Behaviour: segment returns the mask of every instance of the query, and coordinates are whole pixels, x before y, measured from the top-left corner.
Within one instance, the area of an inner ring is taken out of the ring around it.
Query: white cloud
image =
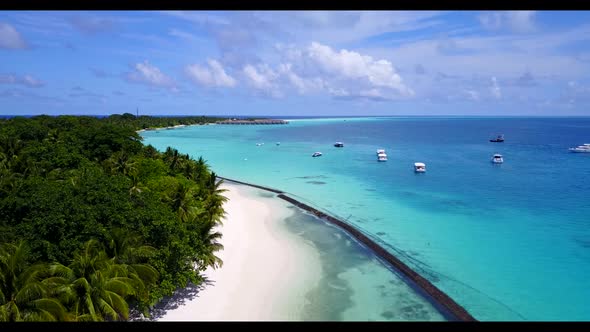
[[[566,101],[567,102],[572,104],[576,102],[582,102],[586,103],[590,102],[590,86],[580,84],[575,81],[569,81],[566,86],[563,90],[558,100],[562,102]]]
[[[243,67],[242,72],[248,84],[255,89],[268,95],[275,97],[280,97],[284,95],[280,90],[278,79],[279,79],[279,74],[273,70],[266,64],[255,66],[248,64]]]
[[[269,12],[255,12],[254,14],[261,24],[269,24],[276,28],[271,33],[286,32],[295,42],[307,42],[311,40],[320,40],[332,44],[357,41],[366,38],[390,32],[415,31],[441,24],[437,17],[445,12],[427,11],[295,11],[289,12],[271,11]],[[270,31],[262,31],[267,34]]]
[[[534,11],[510,11],[507,13],[509,25],[512,30],[516,32],[533,32],[536,28],[535,24],[534,19],[536,12]]]
[[[224,17],[220,15],[216,15],[203,12],[187,11],[161,11],[161,13],[186,20],[196,24],[203,25],[227,25],[231,22]]]
[[[168,34],[172,36],[187,40],[194,40],[197,38],[192,34],[181,30],[175,29],[174,28],[169,30]]]
[[[27,47],[27,43],[24,40],[20,34],[12,25],[5,23],[0,22],[0,48],[11,49],[23,49]]]
[[[356,52],[343,49],[337,53],[328,46],[320,44],[313,41],[307,50],[306,55],[311,62],[328,75],[334,75],[347,80],[362,81],[367,81],[371,88],[385,88],[393,90],[402,96],[414,96],[413,90],[405,86],[400,75],[398,75],[391,62],[384,60],[375,60],[370,56],[360,54]]]
[[[373,88],[374,89],[364,90],[360,91],[359,96],[364,97],[366,97],[376,99],[386,99],[385,97],[380,90]]]
[[[302,95],[308,93],[319,91],[325,88],[327,84],[322,78],[318,77],[311,77],[305,78],[293,70],[293,63],[283,63],[279,65],[278,73],[282,76],[285,83],[289,84],[297,89],[298,93]]]
[[[29,75],[19,76],[12,74],[0,74],[0,84],[18,84],[33,88],[41,87],[45,85],[43,82]]]
[[[502,96],[500,88],[497,82],[497,81],[496,77],[492,77],[491,80],[492,84],[490,88],[491,93],[496,99],[500,99]]]
[[[210,58],[207,62],[207,66],[203,66],[196,64],[190,65],[185,68],[186,72],[193,81],[203,86],[212,87],[234,87],[237,83],[236,79],[226,73],[222,65],[217,61]]]
[[[108,17],[82,16],[78,15],[77,16],[69,17],[67,20],[73,27],[84,33],[93,34],[109,31],[113,29],[115,25],[115,20]]]
[[[508,29],[514,32],[521,33],[525,33],[535,31],[536,28],[534,18],[536,13],[533,11],[505,11],[503,12],[496,12],[486,13],[478,17],[480,22],[486,29],[493,30],[501,30]]]
[[[141,83],[158,87],[167,87],[171,88],[175,86],[174,81],[169,77],[160,71],[160,69],[152,65],[146,60],[142,63],[138,63],[133,66],[133,71],[126,74],[127,80],[131,82]]]
[[[465,92],[468,96],[470,100],[477,101],[479,101],[479,93],[473,90],[466,90]]]
[[[293,46],[277,45],[280,61],[274,66],[262,62],[254,63],[247,63],[240,68],[237,78],[255,91],[267,96],[280,97],[295,91],[301,95],[326,93],[336,97],[382,99],[394,99],[405,98],[414,96],[414,91],[406,86],[390,61],[382,60],[375,60],[370,56],[347,50],[336,51],[328,46],[315,42],[303,48]],[[233,86],[238,83],[223,71],[222,65],[214,60],[209,60],[209,68],[195,64],[187,68],[191,78],[200,84],[208,86]]]

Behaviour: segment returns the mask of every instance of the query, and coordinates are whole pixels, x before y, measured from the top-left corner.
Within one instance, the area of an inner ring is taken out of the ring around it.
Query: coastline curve
[[[279,194],[276,196],[315,216],[336,226],[345,231],[356,240],[370,249],[380,258],[385,261],[400,272],[431,298],[433,302],[446,311],[458,321],[478,321],[468,311],[433,284],[376,242],[351,225],[327,214],[286,195],[285,191],[235,180],[219,176],[217,178],[227,181],[249,186]]]

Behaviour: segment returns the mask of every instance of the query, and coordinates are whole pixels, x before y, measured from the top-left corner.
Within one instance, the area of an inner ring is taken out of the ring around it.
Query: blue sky
[[[590,115],[590,11],[352,11],[185,11],[106,11],[84,12],[0,11],[0,114],[107,114],[128,112],[157,115],[474,115]]]

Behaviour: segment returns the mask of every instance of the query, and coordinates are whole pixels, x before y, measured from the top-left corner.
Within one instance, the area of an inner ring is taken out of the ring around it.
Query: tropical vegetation
[[[203,282],[201,272],[209,266],[218,267],[224,263],[215,255],[222,247],[219,241],[221,234],[215,230],[224,215],[223,205],[226,200],[218,180],[203,158],[194,159],[170,147],[162,153],[150,145],[144,146],[136,130],[155,126],[212,122],[217,119],[203,117],[169,118],[138,117],[128,113],[103,118],[79,116],[53,116],[17,117],[0,120],[0,321],[107,321],[128,320],[132,308],[147,315],[150,307],[179,288]]]

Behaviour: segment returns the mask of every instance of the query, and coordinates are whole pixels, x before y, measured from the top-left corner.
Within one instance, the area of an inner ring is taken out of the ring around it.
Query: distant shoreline
[[[165,130],[170,129],[175,129],[184,127],[195,126],[215,125],[218,125],[215,123],[205,123],[201,124],[197,124],[181,125],[162,127],[158,127],[142,129],[136,131],[136,133],[151,131]]]

